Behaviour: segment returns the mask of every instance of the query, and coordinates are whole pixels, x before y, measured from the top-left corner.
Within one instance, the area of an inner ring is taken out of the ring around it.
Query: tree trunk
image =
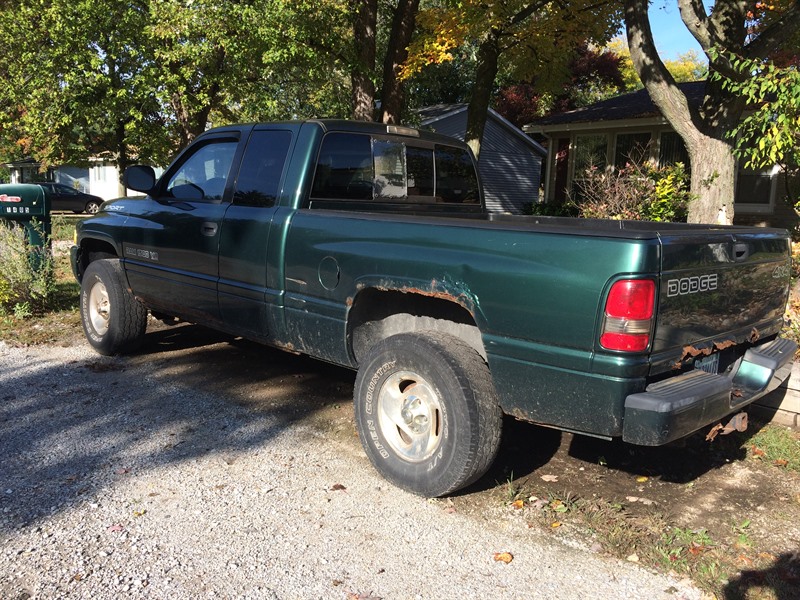
[[[469,145],[477,159],[479,158],[483,135],[485,128],[492,91],[498,71],[498,61],[500,53],[499,44],[496,33],[492,30],[481,43],[478,50],[475,83],[468,108],[467,123],[465,142]]]
[[[405,92],[403,83],[398,77],[400,69],[408,57],[408,49],[414,30],[420,0],[399,0],[394,13],[390,38],[383,69],[383,83],[381,97],[382,123],[396,123],[400,122],[405,102]]]
[[[692,144],[688,149],[692,167],[690,191],[696,199],[691,202],[689,208],[689,223],[730,224],[733,220],[736,172],[736,161],[729,142],[701,135]]]
[[[734,214],[734,190],[736,175],[736,167],[732,143],[726,139],[725,132],[738,121],[742,107],[739,101],[725,96],[718,84],[708,82],[702,108],[690,105],[688,100],[662,62],[656,50],[647,13],[648,0],[625,0],[625,18],[628,41],[633,64],[652,100],[685,143],[691,162],[691,192],[697,196],[689,206],[688,221],[696,223],[710,223],[731,224]]]
[[[353,10],[353,28],[356,60],[351,73],[351,94],[353,110],[352,119],[363,121],[373,121],[375,88],[372,78],[375,69],[376,51],[377,0],[356,0]]]

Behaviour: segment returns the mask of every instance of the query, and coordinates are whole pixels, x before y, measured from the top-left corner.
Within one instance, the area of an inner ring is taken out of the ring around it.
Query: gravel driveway
[[[274,387],[257,378],[259,407],[225,394],[226,377],[214,376],[215,386],[201,384],[189,374],[210,370],[214,354],[206,347],[111,359],[99,357],[82,341],[70,347],[16,348],[0,343],[0,598],[257,598],[410,599],[487,598],[699,598],[699,592],[690,585],[590,551],[576,543],[569,545],[505,517],[503,507],[478,517],[453,511],[446,500],[428,501],[391,487],[372,470],[354,434],[347,386],[329,382],[298,388],[279,364]],[[325,402],[325,395],[340,388],[345,401]],[[509,552],[514,558],[509,564],[493,560],[496,552]],[[311,419],[309,401],[324,414]],[[318,389],[323,400],[311,398],[307,389]],[[265,364],[278,353],[264,352]]]

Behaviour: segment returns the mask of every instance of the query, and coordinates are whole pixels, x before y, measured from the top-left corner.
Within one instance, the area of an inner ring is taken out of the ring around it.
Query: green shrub
[[[36,309],[43,308],[54,287],[53,274],[54,260],[48,244],[41,248],[35,247],[30,244],[27,231],[23,227],[0,222],[0,307],[5,313],[9,309],[18,315],[25,315]],[[41,226],[35,223],[31,224],[41,233]]]
[[[685,221],[688,213],[688,205],[692,198],[689,189],[689,177],[682,162],[671,166],[658,168],[647,165],[628,164],[622,168],[603,169],[591,168],[584,173],[584,177],[576,182],[577,193],[569,200],[576,206],[581,217],[590,218],[619,219],[661,221]]]

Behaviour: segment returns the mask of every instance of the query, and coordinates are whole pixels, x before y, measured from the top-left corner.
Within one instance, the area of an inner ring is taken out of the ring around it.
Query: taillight
[[[614,283],[609,292],[605,308],[605,314],[600,341],[601,346],[606,349],[633,352],[645,351],[649,345],[655,304],[655,281],[646,279],[621,280]]]

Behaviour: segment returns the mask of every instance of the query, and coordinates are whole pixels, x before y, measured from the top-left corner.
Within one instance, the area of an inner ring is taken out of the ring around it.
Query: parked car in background
[[[93,214],[97,213],[104,200],[100,197],[82,192],[64,184],[49,182],[41,182],[37,184],[42,186],[50,196],[51,204],[51,210],[55,211],[59,210],[70,211],[77,213],[86,213]]]

